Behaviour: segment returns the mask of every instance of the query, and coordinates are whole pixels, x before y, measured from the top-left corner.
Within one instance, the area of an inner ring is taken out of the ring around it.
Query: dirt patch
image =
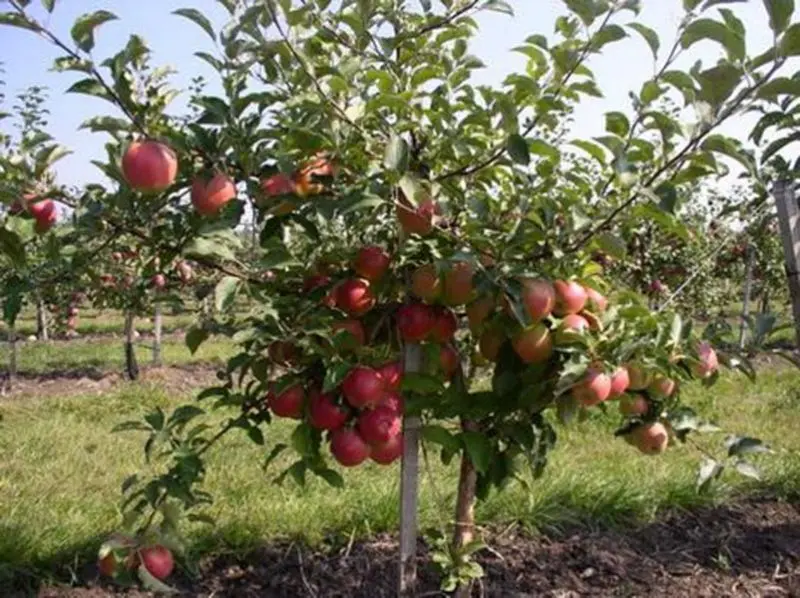
[[[800,596],[800,505],[765,498],[689,513],[674,514],[657,523],[627,530],[576,532],[559,537],[535,537],[514,531],[490,535],[488,542],[492,548],[479,556],[487,575],[472,595],[503,598],[603,596],[700,597],[748,596],[757,597]],[[371,541],[327,551],[311,551],[294,544],[273,545],[243,558],[224,556],[202,561],[198,579],[178,578],[175,582],[184,596],[254,598],[258,597],[377,598],[395,596],[397,543],[394,537],[382,536]],[[51,586],[39,589],[38,598],[104,598],[115,595],[137,598],[151,595],[137,590],[121,591],[97,584],[95,575],[87,586],[70,588]],[[432,567],[427,547],[421,543],[419,552],[420,596],[440,596],[438,575]]]
[[[93,367],[62,372],[55,372],[42,375],[20,375],[11,390],[3,393],[2,398],[65,397],[80,395],[98,395],[106,393],[115,387],[130,382],[119,372],[103,372]],[[154,383],[168,391],[176,393],[187,393],[199,388],[213,385],[216,380],[216,369],[206,364],[188,364],[183,366],[161,367],[141,367],[138,382],[147,383]]]

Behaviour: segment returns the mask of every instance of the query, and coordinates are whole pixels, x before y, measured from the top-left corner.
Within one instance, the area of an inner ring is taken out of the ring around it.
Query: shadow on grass
[[[744,498],[726,505],[668,512],[653,523],[637,526],[604,528],[564,527],[557,536],[530,535],[519,528],[506,528],[501,532],[486,532],[485,539],[492,551],[482,551],[478,557],[486,573],[483,590],[487,596],[549,595],[553,592],[598,595],[610,595],[623,587],[634,595],[729,595],[723,590],[735,581],[750,595],[765,595],[767,586],[795,590],[799,588],[796,568],[800,563],[800,514],[796,498],[785,500],[766,495],[756,498]],[[347,596],[355,598],[382,598],[396,595],[397,542],[394,534],[380,534],[353,542],[343,541],[344,534],[334,535],[315,546],[284,539],[257,546],[224,546],[227,527],[197,536],[193,549],[208,549],[213,556],[201,558],[195,576],[180,569],[170,582],[193,596]],[[94,561],[102,536],[66,547],[36,563],[14,562],[15,546],[27,544],[22,530],[0,524],[0,596],[33,596],[44,586],[59,584],[94,588],[91,597],[113,595],[99,587]],[[430,548],[422,540],[419,545],[420,592],[437,592],[439,581],[431,562]],[[85,596],[58,592],[48,591],[47,596]]]

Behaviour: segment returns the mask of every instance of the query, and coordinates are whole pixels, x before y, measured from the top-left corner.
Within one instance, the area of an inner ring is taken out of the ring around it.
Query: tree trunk
[[[18,372],[18,348],[16,327],[16,323],[11,323],[8,330],[10,349],[9,374],[9,380],[8,389],[11,389],[16,381]]]
[[[752,285],[754,258],[754,252],[748,243],[747,250],[746,269],[743,294],[743,306],[741,316],[739,342],[739,348],[743,349],[745,345],[747,336],[748,320],[750,313],[750,301]]]
[[[125,311],[125,344],[124,348],[125,356],[125,369],[127,377],[131,380],[137,380],[140,373],[136,359],[134,343],[134,314],[130,311]]]
[[[762,295],[761,300],[761,304],[760,308],[761,314],[766,314],[769,310],[769,291],[765,288]]]
[[[37,336],[38,340],[46,342],[49,341],[48,316],[46,308],[43,299],[37,296],[36,305]]]
[[[160,303],[156,303],[154,310],[154,334],[152,354],[152,361],[154,366],[162,366],[162,307]]]
[[[472,541],[474,537],[475,522],[474,511],[476,496],[477,473],[466,451],[462,455],[455,513],[455,528],[452,542],[453,552],[457,552]],[[471,591],[471,584],[463,584],[456,589],[454,598],[469,598]],[[477,426],[474,422],[467,420],[462,420],[462,431],[477,431]]]

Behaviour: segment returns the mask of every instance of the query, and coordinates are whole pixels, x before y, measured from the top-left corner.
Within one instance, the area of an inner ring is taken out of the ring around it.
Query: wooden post
[[[152,361],[154,366],[162,366],[162,361],[161,347],[162,343],[162,308],[161,303],[157,302],[156,301],[154,309],[154,335],[152,353]]]
[[[419,472],[419,437],[421,422],[419,417],[404,417],[403,426],[403,454],[401,466],[401,481],[400,490],[401,494],[400,515],[400,563],[398,596],[414,596],[417,583],[417,569],[416,565],[417,543],[418,480]],[[422,370],[422,352],[419,344],[408,344],[404,346],[403,364],[405,373],[414,373]]]
[[[17,379],[18,367],[18,347],[16,327],[15,321],[9,324],[8,332],[10,347],[9,376],[9,383],[8,385],[9,389],[13,386]]]
[[[136,359],[134,341],[134,314],[131,310],[126,310],[125,315],[125,327],[124,325],[125,339],[124,351],[125,355],[125,368],[127,376],[131,380],[137,380],[139,373],[139,369]]]
[[[743,306],[741,316],[739,342],[739,348],[744,350],[747,334],[748,322],[748,318],[750,314],[750,301],[752,290],[752,283],[754,260],[755,253],[751,244],[749,242],[746,249],[746,268],[743,295]]]
[[[37,295],[36,304],[37,334],[38,340],[46,342],[49,341],[48,321],[46,308],[43,299]]]
[[[775,183],[773,193],[775,199],[784,251],[785,266],[788,282],[796,333],[796,343],[800,347],[800,210],[795,196],[794,183],[789,180],[783,180]]]

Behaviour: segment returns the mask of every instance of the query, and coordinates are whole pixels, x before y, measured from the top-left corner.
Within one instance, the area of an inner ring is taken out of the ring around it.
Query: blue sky
[[[176,86],[185,89],[192,77],[201,74],[212,81],[215,73],[192,54],[198,50],[214,51],[212,41],[191,22],[170,14],[176,8],[191,7],[201,10],[217,24],[223,21],[226,12],[211,0],[58,0],[55,13],[47,18],[35,0],[30,5],[62,39],[69,40],[70,25],[81,14],[104,8],[114,13],[121,19],[104,25],[96,33],[95,56],[101,60],[121,48],[132,32],[142,35],[153,51],[153,64],[169,64],[180,72],[173,80]],[[73,73],[55,73],[50,71],[53,59],[60,55],[49,43],[28,31],[4,27],[0,31],[0,60],[4,63],[7,96],[11,96],[29,85],[46,85],[50,90],[50,134],[76,152],[57,165],[59,183],[78,184],[102,180],[102,176],[89,160],[103,156],[102,146],[107,136],[78,130],[80,123],[93,115],[114,113],[114,108],[108,103],[85,96],[63,93],[80,75]],[[488,65],[480,74],[481,83],[499,83],[506,74],[523,68],[523,57],[509,50],[533,33],[552,34],[554,19],[565,12],[562,0],[512,0],[517,15],[513,18],[493,12],[480,15],[481,31],[470,49]],[[652,54],[642,39],[636,37],[606,47],[603,55],[595,57],[590,62],[606,98],[584,102],[576,116],[575,130],[583,137],[603,132],[602,113],[611,110],[629,111],[628,91],[638,89],[653,70]],[[677,25],[684,14],[680,0],[643,0],[642,22],[654,28],[662,39],[662,48],[672,43]],[[773,41],[761,0],[750,0],[747,4],[730,4],[748,28],[748,50],[751,54],[764,49]],[[709,41],[692,47],[691,55],[677,65],[687,69],[698,57],[709,66],[717,59],[719,48]],[[740,121],[726,126],[724,132],[745,137],[752,121]]]

